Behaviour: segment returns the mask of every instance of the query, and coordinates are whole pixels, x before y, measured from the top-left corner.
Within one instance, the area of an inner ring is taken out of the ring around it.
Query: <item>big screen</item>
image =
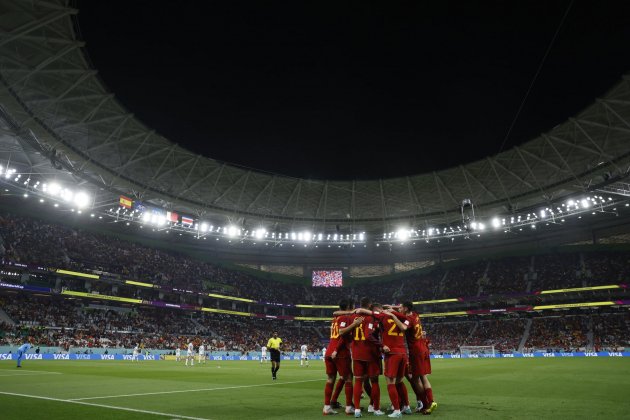
[[[343,287],[343,272],[340,270],[312,270],[312,287]]]

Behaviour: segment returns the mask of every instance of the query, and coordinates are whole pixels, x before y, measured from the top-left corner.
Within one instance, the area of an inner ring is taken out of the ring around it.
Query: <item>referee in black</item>
[[[282,339],[278,337],[278,334],[275,330],[273,333],[273,337],[268,340],[267,347],[270,352],[270,356],[272,367],[271,366],[272,378],[274,380],[276,380],[276,374],[280,367],[280,347],[282,343]]]

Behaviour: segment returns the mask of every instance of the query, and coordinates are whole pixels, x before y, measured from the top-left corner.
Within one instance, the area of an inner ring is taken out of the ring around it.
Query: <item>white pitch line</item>
[[[40,396],[24,394],[5,392],[0,391],[0,394],[29,398],[39,399],[60,402],[104,408],[148,414],[159,416],[169,417],[173,419],[179,418],[193,420],[210,420],[212,419],[205,418],[193,417],[181,415],[145,410],[123,407],[76,401]]]
[[[69,399],[68,401],[78,401],[100,399],[120,398],[125,397],[142,396],[153,395],[172,394],[179,393],[198,392],[222,390],[237,389],[270,386],[294,384],[327,380],[325,379],[316,379],[312,380],[308,380],[288,382],[277,382],[269,384],[264,384],[248,385],[238,386],[222,387],[198,389],[184,390],[167,391],[147,393],[142,393],[128,394],[104,396]]]
[[[44,375],[48,375],[55,374],[60,375],[63,373],[57,372],[44,372],[46,371],[38,372],[27,372],[29,371],[22,373],[16,373],[18,372],[7,374],[0,374],[0,377],[21,376],[27,376]]]

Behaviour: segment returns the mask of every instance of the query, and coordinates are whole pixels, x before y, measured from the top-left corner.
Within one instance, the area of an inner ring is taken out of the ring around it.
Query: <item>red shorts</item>
[[[410,354],[410,372],[413,376],[417,376],[431,374],[431,370],[430,353],[428,350],[423,350],[418,353]]]
[[[351,358],[339,358],[333,359],[329,357],[325,357],[326,374],[330,376],[334,375],[338,373],[340,377],[345,377],[352,374],[351,365]]]
[[[405,372],[405,368],[407,364],[407,356],[404,354],[385,354],[385,376],[392,378],[400,378],[404,377]]]
[[[353,360],[353,368],[354,376],[361,376],[366,377],[364,376],[372,377],[380,375],[382,371],[380,364],[375,361],[371,361]]]

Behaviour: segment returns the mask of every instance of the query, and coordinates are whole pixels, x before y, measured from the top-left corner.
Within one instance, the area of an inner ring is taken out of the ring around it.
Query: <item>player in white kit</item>
[[[176,361],[180,361],[181,354],[181,350],[180,347],[178,347],[175,352],[176,357]]]
[[[189,342],[188,345],[187,349],[187,353],[185,365],[188,366],[188,362],[190,361],[190,365],[193,366],[194,366],[194,347],[192,342]]]
[[[200,364],[203,360],[204,365],[206,362],[206,357],[205,348],[204,344],[201,344],[199,348],[198,357],[199,362]]]
[[[266,362],[267,360],[267,348],[266,346],[262,346],[261,348],[261,352],[260,363]]]
[[[302,344],[301,349],[300,366],[304,366],[304,362],[307,368],[309,366],[309,363],[307,353],[307,346]]]
[[[138,343],[136,345],[133,350],[132,357],[132,361],[138,361],[138,356],[140,352]]]
[[[325,362],[326,348],[325,346],[322,350],[322,361],[324,361]]]

